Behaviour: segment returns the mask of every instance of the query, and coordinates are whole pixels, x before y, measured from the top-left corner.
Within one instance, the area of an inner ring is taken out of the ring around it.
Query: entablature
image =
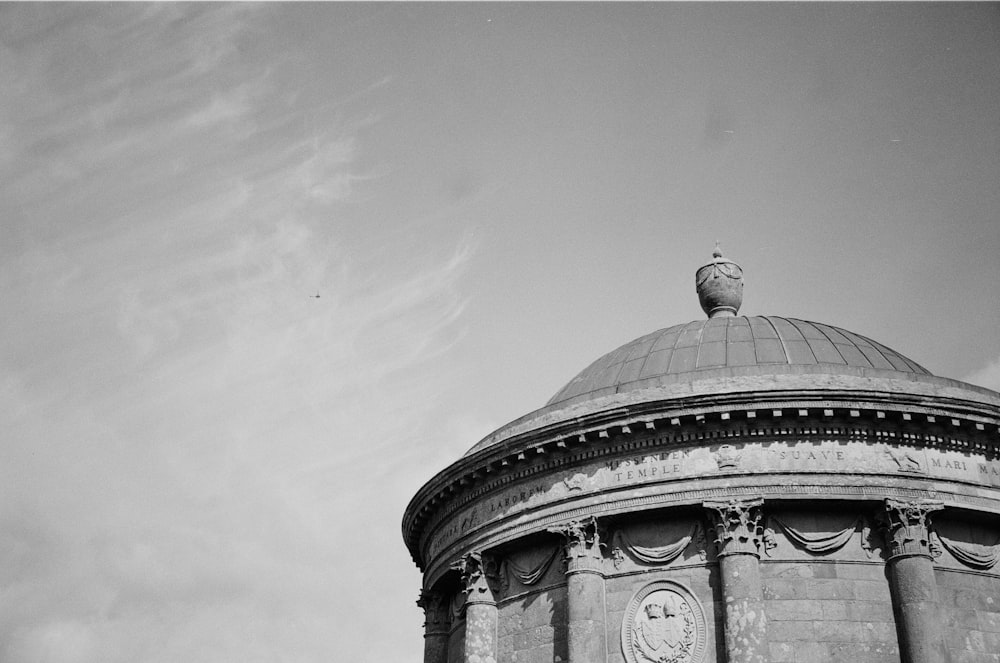
[[[987,403],[874,392],[820,392],[717,395],[623,407],[565,420],[517,435],[459,460],[425,485],[412,500],[404,518],[404,537],[419,566],[426,564],[426,543],[452,514],[509,485],[570,466],[647,449],[663,449],[702,444],[797,437],[927,447],[970,452],[993,458],[1000,454],[1000,409]]]

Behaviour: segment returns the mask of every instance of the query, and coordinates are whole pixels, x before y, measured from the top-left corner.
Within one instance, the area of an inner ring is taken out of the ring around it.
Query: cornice
[[[874,441],[881,429],[899,431],[899,438],[880,441],[964,449],[995,453],[1000,445],[1000,406],[991,402],[925,393],[902,393],[877,390],[828,388],[703,394],[658,401],[644,401],[560,418],[549,414],[540,419],[537,427],[526,426],[524,418],[515,422],[520,430],[456,461],[422,487],[408,505],[403,522],[403,535],[418,566],[425,564],[420,548],[429,528],[457,509],[502,485],[586,459],[628,452],[628,441],[652,432],[665,433],[683,444],[753,435],[749,431],[788,427],[836,427],[839,423],[848,428],[865,427]]]
[[[618,409],[665,402],[680,402],[686,399],[699,398],[712,400],[756,398],[768,393],[876,393],[921,400],[970,402],[1000,410],[1000,393],[981,387],[937,376],[843,366],[820,365],[814,366],[758,366],[730,368],[719,371],[708,370],[666,383],[577,399],[544,407],[514,420],[484,438],[464,455],[469,456],[517,435],[563,421],[575,420],[592,414],[613,412]]]

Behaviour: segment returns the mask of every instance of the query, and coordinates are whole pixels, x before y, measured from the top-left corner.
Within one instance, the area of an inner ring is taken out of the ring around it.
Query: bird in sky
[[[317,290],[317,293],[314,295],[310,295],[309,298],[314,298],[319,299],[321,296]]]

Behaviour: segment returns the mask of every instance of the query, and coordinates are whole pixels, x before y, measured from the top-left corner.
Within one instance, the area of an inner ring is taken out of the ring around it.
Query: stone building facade
[[[403,536],[425,579],[418,603],[426,611],[424,663],[755,663],[812,662],[1000,663],[1000,393],[935,375],[884,345],[831,325],[773,316],[738,317],[743,270],[717,253],[696,275],[699,296],[709,318],[653,332],[598,358],[541,408],[497,430],[428,482],[413,498],[404,517]]]

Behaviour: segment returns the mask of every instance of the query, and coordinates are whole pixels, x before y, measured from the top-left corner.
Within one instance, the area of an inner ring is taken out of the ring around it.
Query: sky
[[[0,4],[0,333],[0,659],[8,663],[421,661],[420,575],[403,545],[399,522],[415,490],[490,431],[540,406],[596,357],[650,331],[700,318],[693,278],[717,242],[745,271],[744,314],[797,317],[836,325],[878,340],[941,375],[1000,389],[1000,11],[995,4],[450,4]]]

